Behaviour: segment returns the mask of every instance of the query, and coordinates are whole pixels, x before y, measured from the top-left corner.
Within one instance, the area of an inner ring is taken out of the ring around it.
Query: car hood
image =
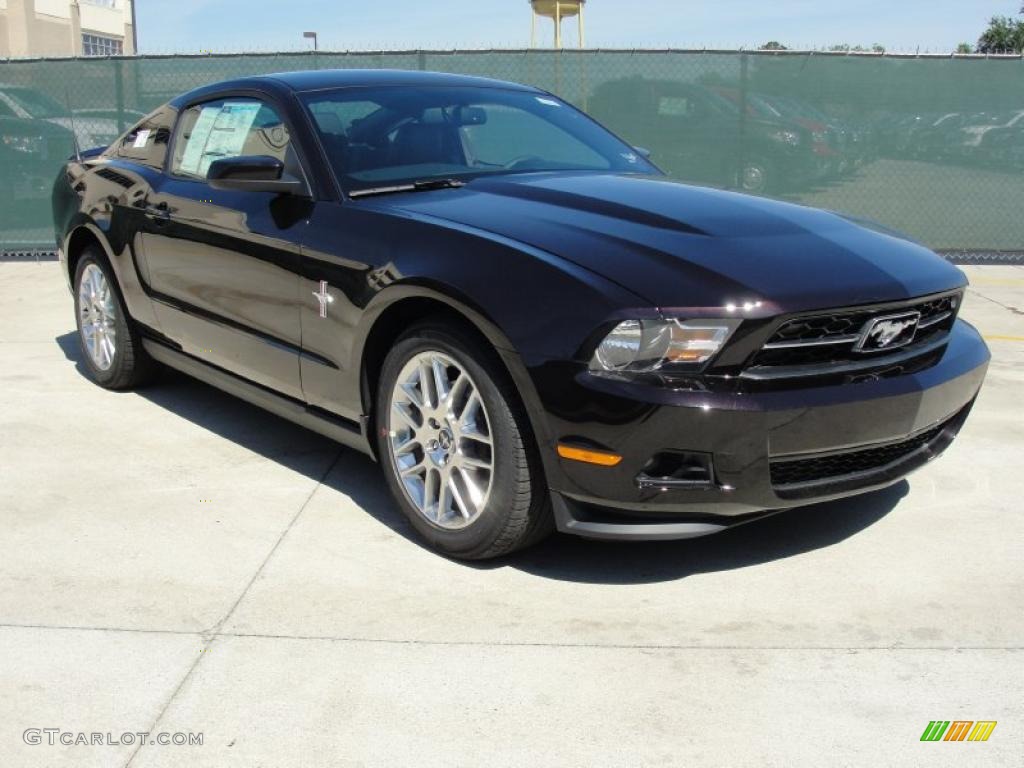
[[[586,173],[533,173],[476,178],[463,187],[369,198],[365,202],[400,213],[439,220],[509,238],[556,255],[618,283],[648,303],[661,308],[715,307],[761,301],[765,312],[787,312],[904,299],[965,285],[964,274],[929,250],[880,227],[869,228],[836,214],[791,204],[679,183],[661,177]]]

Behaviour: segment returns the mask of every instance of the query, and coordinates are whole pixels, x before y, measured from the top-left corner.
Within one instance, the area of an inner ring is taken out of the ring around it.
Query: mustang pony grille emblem
[[[884,316],[873,319],[865,326],[855,348],[860,351],[872,351],[892,349],[903,346],[911,342],[915,335],[920,316],[920,312],[914,311],[896,315]]]
[[[327,310],[329,303],[333,302],[333,297],[328,291],[328,285],[327,281],[321,280],[319,283],[319,291],[312,292],[319,302],[319,318],[327,318]]]

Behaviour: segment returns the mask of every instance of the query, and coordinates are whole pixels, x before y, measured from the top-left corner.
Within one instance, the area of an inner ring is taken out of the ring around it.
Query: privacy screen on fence
[[[473,74],[535,85],[558,94],[593,115],[631,143],[650,150],[653,161],[675,178],[767,195],[876,220],[939,249],[1024,250],[1024,61],[1019,58],[954,58],[773,53],[628,51],[482,51],[334,54],[330,53],[8,61],[0,64],[0,250],[53,248],[49,195],[56,172],[78,143],[82,149],[106,144],[169,98],[196,86],[245,75],[311,68],[404,68]]]

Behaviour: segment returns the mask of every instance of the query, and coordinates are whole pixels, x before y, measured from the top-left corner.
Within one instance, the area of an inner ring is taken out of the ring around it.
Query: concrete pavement
[[[703,540],[624,545],[555,537],[533,550],[496,563],[469,565],[448,561],[421,548],[393,505],[372,461],[178,374],[137,393],[109,393],[88,382],[80,368],[71,303],[56,263],[0,263],[0,765],[163,766],[591,766],[685,765],[690,766],[1019,766],[1024,756],[1024,405],[1024,267],[974,267],[963,313],[990,339],[993,361],[985,388],[962,434],[944,457],[887,492],[798,510]],[[203,732],[202,746],[25,744],[28,728],[57,728],[72,733]],[[920,743],[921,732],[932,719],[999,721],[986,743]]]

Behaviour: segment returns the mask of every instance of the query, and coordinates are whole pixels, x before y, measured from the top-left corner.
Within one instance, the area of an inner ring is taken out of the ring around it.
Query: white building
[[[0,0],[0,57],[77,56],[99,56],[135,53],[132,0]]]

